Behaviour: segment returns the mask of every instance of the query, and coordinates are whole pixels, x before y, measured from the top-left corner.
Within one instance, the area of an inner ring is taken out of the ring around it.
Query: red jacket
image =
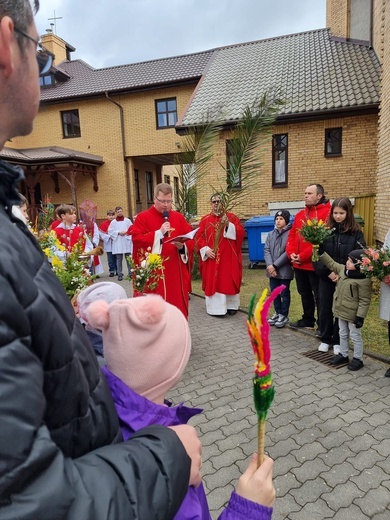
[[[314,271],[313,263],[311,259],[312,255],[312,244],[306,242],[299,232],[302,227],[303,223],[310,219],[314,219],[326,221],[329,215],[331,206],[329,201],[323,198],[317,205],[304,208],[295,215],[294,222],[290,231],[286,247],[286,253],[290,259],[291,253],[300,254],[300,263],[292,263],[294,268],[299,269]]]

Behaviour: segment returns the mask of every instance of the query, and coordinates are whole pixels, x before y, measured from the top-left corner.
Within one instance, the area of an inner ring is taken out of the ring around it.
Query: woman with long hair
[[[322,243],[322,250],[330,255],[332,259],[341,264],[345,264],[351,251],[366,247],[364,236],[359,225],[354,216],[352,204],[349,198],[344,197],[340,198],[336,198],[333,202],[327,223],[330,228],[334,229],[333,234]],[[327,352],[332,344],[335,355],[338,354],[340,345],[338,320],[334,318],[332,311],[333,297],[338,277],[336,273],[332,272],[321,262],[314,262],[315,270],[319,278],[319,307],[318,311],[319,321],[319,329],[321,336],[321,343],[318,348],[319,351]]]

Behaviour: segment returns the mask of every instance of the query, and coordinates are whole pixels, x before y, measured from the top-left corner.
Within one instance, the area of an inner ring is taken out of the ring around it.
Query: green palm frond
[[[214,154],[214,149],[215,143],[222,129],[221,123],[217,121],[212,121],[201,125],[190,128],[180,143],[181,152],[176,155],[176,173],[179,179],[179,191],[176,204],[177,210],[190,217],[196,214],[196,183],[206,176],[209,170],[209,164]]]

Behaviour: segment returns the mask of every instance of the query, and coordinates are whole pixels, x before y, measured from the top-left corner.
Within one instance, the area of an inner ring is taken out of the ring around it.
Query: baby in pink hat
[[[173,426],[187,423],[189,419],[203,410],[186,407],[183,403],[173,406],[165,400],[166,393],[179,382],[188,362],[191,351],[191,337],[187,320],[178,308],[166,302],[159,295],[148,295],[140,297],[120,300],[109,303],[102,300],[91,303],[87,310],[88,323],[94,328],[102,331],[104,355],[107,366],[102,368],[113,396],[125,441],[139,429],[156,424],[167,426]],[[261,467],[256,470],[256,457],[254,457],[245,473],[241,477],[237,488],[237,492],[233,492],[228,505],[218,518],[225,520],[251,519],[266,520],[271,519],[275,493],[272,482],[272,460],[267,457]],[[197,488],[191,486],[178,512],[175,516],[175,520],[211,520],[210,514],[204,489],[202,484]],[[165,492],[154,488],[153,493]]]

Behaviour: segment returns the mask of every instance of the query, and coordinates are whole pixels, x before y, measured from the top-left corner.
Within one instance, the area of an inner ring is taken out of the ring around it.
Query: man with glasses
[[[209,315],[219,317],[229,314],[235,315],[240,305],[240,291],[242,276],[242,254],[241,249],[244,236],[244,229],[238,217],[232,213],[224,211],[224,200],[222,194],[214,193],[210,199],[212,211],[201,219],[198,232],[195,237],[196,247],[200,255],[200,269],[202,280],[202,288],[205,293],[206,301],[206,310]]]
[[[171,210],[173,194],[171,184],[161,183],[155,186],[154,195],[154,205],[147,210],[138,214],[129,232],[133,239],[133,259],[138,264],[143,260],[146,251],[162,255],[164,269],[163,276],[160,280],[156,289],[151,292],[161,295],[166,301],[179,308],[188,319],[189,295],[191,288],[191,274],[193,243],[192,239],[184,243],[171,241],[166,241],[178,236],[185,234],[193,230],[181,213]]]
[[[0,430],[0,519],[5,520],[26,519],[53,520],[111,520],[141,518],[173,518],[190,484],[200,484],[201,449],[194,429],[188,425],[169,428],[156,426],[140,431],[129,441],[123,443],[116,410],[92,348],[68,298],[32,234],[21,220],[12,215],[12,205],[20,202],[17,186],[23,178],[23,170],[0,161]],[[29,0],[0,0],[0,150],[9,139],[31,132],[39,104],[39,71],[44,74],[50,67],[48,58],[44,67],[41,53],[36,57],[38,37]]]

